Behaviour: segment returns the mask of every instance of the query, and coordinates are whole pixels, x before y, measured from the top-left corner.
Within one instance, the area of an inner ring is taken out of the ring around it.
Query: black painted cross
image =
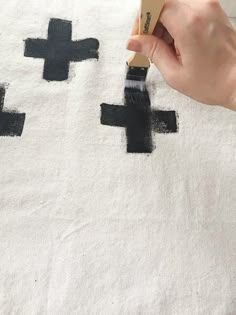
[[[174,133],[178,132],[177,119],[176,111],[151,111],[151,104],[148,92],[142,92],[138,90],[125,88],[125,106],[102,104],[101,107],[101,124],[126,128],[127,144],[127,153],[152,153],[153,151],[152,131],[160,133]]]
[[[0,136],[21,136],[23,131],[25,119],[25,114],[23,113],[11,112],[7,112],[3,111],[5,94],[5,87],[0,85]]]
[[[63,81],[68,79],[70,62],[77,62],[93,58],[98,59],[98,55],[99,43],[97,39],[92,38],[76,41],[72,41],[72,23],[71,21],[56,19],[51,19],[49,23],[48,32],[48,39],[32,39],[30,38],[25,41],[25,49],[24,56],[27,57],[40,58],[45,59],[43,78],[48,81]]]

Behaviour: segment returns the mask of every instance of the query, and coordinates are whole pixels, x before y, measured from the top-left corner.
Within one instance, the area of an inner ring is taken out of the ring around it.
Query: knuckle
[[[186,19],[186,23],[188,28],[192,29],[196,29],[198,26],[202,24],[202,20],[203,20],[202,16],[197,14],[196,12],[193,12],[189,13]]]
[[[164,7],[165,10],[171,8],[173,6],[174,2],[173,0],[167,0],[166,2],[165,0]]]
[[[208,1],[206,4],[208,7],[213,8],[215,9],[220,7],[220,5],[218,1],[219,0],[210,0],[212,1]]]

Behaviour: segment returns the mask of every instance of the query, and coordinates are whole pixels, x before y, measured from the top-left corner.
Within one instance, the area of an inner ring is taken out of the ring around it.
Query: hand
[[[216,0],[167,0],[161,14],[160,21],[157,25],[153,35],[137,35],[139,19],[137,17],[134,24],[132,35],[127,44],[127,49],[144,54],[155,64],[169,85],[175,89],[201,102],[211,105],[221,105],[236,110],[236,33],[230,23],[224,12]]]

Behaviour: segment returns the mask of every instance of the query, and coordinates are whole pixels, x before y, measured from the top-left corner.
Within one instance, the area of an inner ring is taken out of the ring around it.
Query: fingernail
[[[127,43],[127,49],[132,51],[139,52],[141,51],[141,44],[138,40],[134,39],[129,39]]]

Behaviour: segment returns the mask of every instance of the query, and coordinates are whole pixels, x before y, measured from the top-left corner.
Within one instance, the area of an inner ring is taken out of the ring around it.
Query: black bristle
[[[146,81],[147,74],[148,72],[148,68],[132,67],[129,66],[128,69],[126,78],[127,80],[136,81]]]
[[[125,97],[126,103],[131,104],[135,104],[135,106],[141,106],[143,110],[146,106],[149,108],[151,104],[150,105],[150,100],[149,96],[148,91],[140,91],[139,89],[131,88],[125,88]]]

